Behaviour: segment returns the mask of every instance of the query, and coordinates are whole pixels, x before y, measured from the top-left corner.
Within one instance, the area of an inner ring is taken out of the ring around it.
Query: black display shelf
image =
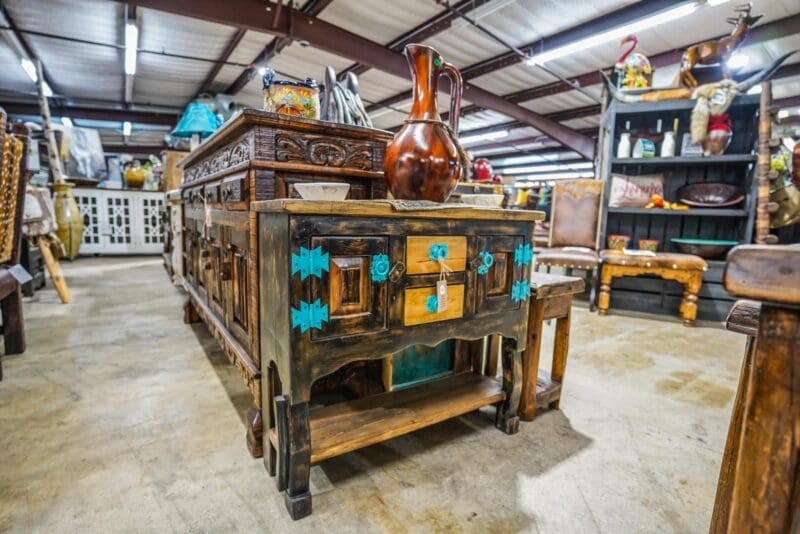
[[[675,210],[655,208],[631,208],[623,207],[621,208],[608,208],[608,213],[628,214],[661,216],[689,216],[706,217],[710,216],[719,217],[747,217],[749,213],[747,209],[727,209],[705,208],[698,208],[683,210]]]
[[[719,156],[679,156],[664,158],[660,157],[648,158],[612,158],[611,163],[614,165],[714,165],[727,164],[744,164],[755,163],[757,160],[757,155],[751,154],[726,154]]]

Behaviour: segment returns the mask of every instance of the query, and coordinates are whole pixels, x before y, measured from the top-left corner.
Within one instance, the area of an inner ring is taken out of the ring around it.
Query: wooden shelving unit
[[[689,131],[691,111],[695,100],[627,104],[614,101],[610,103],[602,122],[603,133],[608,140],[599,161],[600,174],[609,189],[611,173],[630,175],[664,174],[664,196],[667,201],[678,201],[677,190],[683,185],[700,182],[722,182],[738,185],[747,196],[741,204],[727,208],[675,210],[636,208],[608,208],[608,188],[605,202],[600,245],[605,246],[607,235],[620,234],[631,236],[633,248],[642,239],[658,239],[660,252],[680,252],[670,239],[683,238],[734,240],[744,244],[752,241],[755,218],[759,95],[746,95],[736,98],[729,111],[733,124],[734,135],[726,153],[720,156],[681,156],[640,159],[615,157],[620,135],[629,126],[630,130],[648,130],[655,133],[659,119],[663,130],[671,129],[675,118],[679,121],[676,143],[679,154],[683,134]],[[684,289],[677,283],[649,277],[616,279],[612,285],[612,308],[670,315],[675,315]],[[733,301],[722,286],[723,257],[709,262],[698,304],[698,319],[723,321]]]

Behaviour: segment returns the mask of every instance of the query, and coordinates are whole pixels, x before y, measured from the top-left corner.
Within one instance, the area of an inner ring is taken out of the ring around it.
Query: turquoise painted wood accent
[[[516,264],[521,265],[527,265],[531,263],[533,256],[533,250],[531,244],[520,244],[515,251],[514,256],[514,260]]]
[[[447,259],[448,255],[448,244],[435,243],[430,245],[429,250],[429,257],[431,261],[438,262],[440,258],[443,259]]]
[[[372,256],[370,273],[372,282],[382,282],[387,279],[390,268],[389,257],[385,254],[378,254]]]
[[[438,299],[436,295],[428,296],[426,303],[426,308],[428,312],[433,313],[438,313]]]
[[[529,298],[530,294],[530,283],[526,280],[520,280],[514,282],[511,292],[511,296],[512,300],[516,302],[523,301]]]
[[[452,340],[448,340],[434,347],[430,347],[422,345],[413,346],[395,354],[393,360],[392,384],[395,389],[399,389],[452,374],[454,348],[456,343]]]
[[[328,305],[322,305],[319,298],[311,304],[306,303],[305,301],[301,301],[301,307],[299,310],[293,307],[291,310],[292,328],[300,327],[301,332],[304,333],[311,328],[322,329],[322,323],[328,322]]]
[[[300,255],[292,254],[292,276],[300,271],[301,280],[305,280],[309,276],[322,277],[322,271],[329,272],[329,254],[323,251],[319,246],[311,250],[301,247],[300,251]]]
[[[477,269],[478,275],[486,275],[491,267],[494,263],[494,259],[492,254],[487,251],[483,251],[478,255],[482,258],[483,262]]]

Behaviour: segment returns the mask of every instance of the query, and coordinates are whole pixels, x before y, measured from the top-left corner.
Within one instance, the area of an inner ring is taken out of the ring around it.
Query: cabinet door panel
[[[250,293],[249,272],[249,232],[231,229],[227,250],[230,273],[229,290],[227,294],[228,302],[228,328],[245,348],[249,346],[249,326],[250,322],[248,302],[248,297]]]
[[[485,274],[476,274],[476,313],[493,312],[502,310],[517,309],[521,303],[514,301],[511,297],[511,290],[515,281],[528,280],[526,265],[515,264],[514,257],[515,251],[523,242],[523,238],[519,236],[479,236],[478,241],[478,252],[488,252],[492,255],[493,263]]]
[[[224,227],[213,225],[210,231],[209,248],[209,268],[206,269],[206,286],[208,294],[208,301],[209,305],[218,315],[224,321],[226,314],[224,279],[224,275],[226,267],[225,258]]]
[[[387,281],[373,282],[371,275],[373,256],[377,254],[388,254],[388,237],[316,237],[311,239],[311,249],[321,247],[324,253],[329,253],[328,272],[322,271],[322,278],[311,277],[311,292],[312,300],[319,298],[323,304],[328,306],[329,319],[320,330],[312,330],[312,340],[319,340],[334,336],[364,333],[384,329],[386,325],[387,295]]]

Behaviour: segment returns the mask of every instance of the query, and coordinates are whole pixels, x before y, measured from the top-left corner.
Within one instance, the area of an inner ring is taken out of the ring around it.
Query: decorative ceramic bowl
[[[659,244],[659,240],[651,239],[639,239],[638,244],[640,250],[645,250],[653,252],[657,251]]]
[[[626,248],[631,238],[627,235],[609,235],[607,238],[608,248],[614,250],[622,250]]]
[[[680,201],[689,206],[703,208],[717,208],[733,206],[742,202],[745,198],[745,196],[740,188],[730,184],[714,182],[701,182],[699,183],[685,185],[678,189],[677,194]]]
[[[695,255],[705,259],[712,259],[717,258],[723,255],[731,248],[739,243],[738,241],[726,240],[694,239],[682,238],[672,238],[671,241],[676,244],[682,253]]]
[[[294,188],[303,199],[308,200],[331,201],[340,201],[345,199],[351,185],[344,183],[340,183],[312,182],[310,183],[297,183],[293,184]]]
[[[501,194],[462,194],[460,197],[463,203],[477,206],[490,207],[501,207],[505,196]]]

